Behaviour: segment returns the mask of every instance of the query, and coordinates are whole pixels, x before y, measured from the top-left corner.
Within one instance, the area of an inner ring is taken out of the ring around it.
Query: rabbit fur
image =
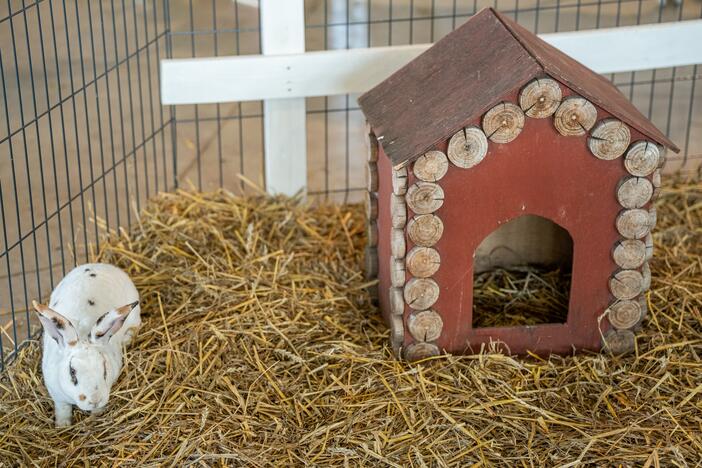
[[[138,291],[127,274],[117,267],[107,264],[85,264],[74,269],[65,276],[51,294],[49,306],[33,303],[44,329],[43,340],[42,371],[45,385],[54,403],[55,409],[55,423],[57,427],[71,425],[73,406],[97,414],[107,406],[111,387],[118,377],[122,368],[122,348],[129,344],[141,325]]]

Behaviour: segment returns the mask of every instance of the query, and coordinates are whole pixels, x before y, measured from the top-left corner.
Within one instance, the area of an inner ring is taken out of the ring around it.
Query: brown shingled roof
[[[481,115],[498,102],[506,94],[523,85],[536,76],[547,74],[570,88],[652,140],[677,152],[678,148],[629,102],[623,94],[609,81],[545,42],[510,19],[490,8],[485,8],[460,27],[437,42],[432,47],[359,98],[359,104],[387,154],[395,165],[400,165],[422,154],[434,145],[457,131],[465,122]]]

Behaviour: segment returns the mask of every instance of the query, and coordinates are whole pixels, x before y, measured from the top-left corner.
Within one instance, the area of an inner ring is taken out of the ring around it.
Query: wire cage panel
[[[0,363],[7,362],[19,344],[35,332],[28,306],[32,299],[46,298],[58,280],[76,264],[87,261],[100,247],[101,232],[131,226],[149,196],[181,186],[209,190],[221,187],[238,192],[252,191],[251,185],[264,185],[263,103],[259,101],[200,105],[161,106],[159,91],[160,59],[261,54],[260,6],[257,0],[100,0],[11,0],[0,6],[0,76],[2,99],[0,119]],[[697,0],[662,5],[656,0],[513,0],[509,1],[405,0],[305,0],[305,38],[307,51],[432,43],[459,26],[482,7],[492,6],[510,15],[531,31],[548,33],[702,18],[702,4]],[[343,203],[360,201],[364,189],[364,119],[352,95],[307,98],[307,179],[310,198]],[[699,65],[618,74],[609,77],[631,100],[682,148],[681,154],[672,156],[666,170],[696,171],[702,158],[702,104]]]

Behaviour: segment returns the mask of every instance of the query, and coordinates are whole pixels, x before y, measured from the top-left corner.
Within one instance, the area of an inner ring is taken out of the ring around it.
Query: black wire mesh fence
[[[101,0],[9,0],[0,5],[0,75],[2,102],[0,123],[0,369],[36,330],[28,307],[32,299],[46,298],[62,276],[76,264],[85,263],[100,246],[102,231],[129,227],[148,198],[156,193],[183,186],[206,190],[222,187],[239,192],[246,189],[242,176],[256,184],[263,184],[263,103],[251,102],[163,107],[159,100],[159,59],[260,53],[259,10],[257,0]],[[532,31],[545,33],[702,18],[700,0],[686,0],[661,6],[657,0],[512,0],[508,1],[404,0],[306,0],[305,5],[307,51],[412,44],[433,42],[457,27],[482,7],[492,6],[508,14]],[[338,202],[358,202],[364,188],[363,119],[354,95],[307,98],[308,190],[313,197]],[[610,77],[628,97],[684,150],[670,159],[669,170],[695,171],[702,159],[702,100],[699,87],[700,69],[694,66],[616,74]]]

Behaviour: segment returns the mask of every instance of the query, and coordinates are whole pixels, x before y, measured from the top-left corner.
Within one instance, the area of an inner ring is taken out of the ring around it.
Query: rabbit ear
[[[47,306],[33,301],[33,306],[37,312],[45,333],[48,333],[61,347],[70,346],[74,346],[78,341],[78,335],[70,320]]]
[[[135,301],[135,302],[116,308],[108,312],[99,318],[97,320],[91,331],[91,341],[98,343],[107,343],[114,334],[121,329],[121,328],[129,314],[135,307],[139,305],[139,301]]]

